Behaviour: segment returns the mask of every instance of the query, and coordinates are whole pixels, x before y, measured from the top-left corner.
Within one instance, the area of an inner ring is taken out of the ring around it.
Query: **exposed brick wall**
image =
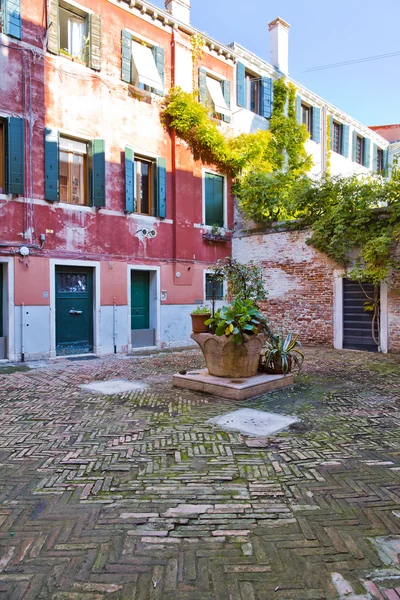
[[[336,266],[332,261],[306,244],[310,232],[278,232],[263,234],[254,234],[234,240],[234,256],[243,263],[253,259],[263,265],[269,299],[263,305],[263,309],[270,320],[277,325],[283,323],[290,326],[299,336],[303,343],[333,345],[333,307],[334,279],[333,272]]]
[[[400,273],[397,271],[392,275],[388,298],[389,326],[389,350],[393,352],[400,352]]]
[[[233,256],[242,262],[253,260],[263,266],[266,284],[269,294],[268,301],[262,304],[263,310],[271,322],[276,325],[283,323],[285,330],[289,327],[298,334],[304,344],[322,344],[333,345],[334,339],[334,271],[341,268],[321,253],[306,244],[306,240],[310,236],[310,231],[282,232],[268,232],[244,234],[243,229],[233,243]],[[396,272],[392,275],[388,296],[389,350],[393,352],[400,352],[400,273]]]

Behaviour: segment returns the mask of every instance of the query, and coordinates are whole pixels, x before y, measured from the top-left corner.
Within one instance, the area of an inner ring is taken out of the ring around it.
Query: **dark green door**
[[[56,349],[57,355],[68,355],[93,352],[93,273],[92,269],[72,267],[56,267]]]
[[[216,225],[220,227],[224,227],[224,177],[207,173],[205,175],[205,209],[206,225],[212,226]]]
[[[131,280],[131,330],[142,330],[150,328],[150,273],[147,271],[132,271]]]

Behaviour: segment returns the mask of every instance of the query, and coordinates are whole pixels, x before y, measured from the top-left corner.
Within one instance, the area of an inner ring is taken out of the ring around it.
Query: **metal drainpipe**
[[[322,119],[321,142],[321,178],[326,174],[327,164],[327,108],[325,104],[322,108]]]
[[[116,298],[114,298],[113,311],[113,336],[114,354],[118,353],[117,352],[117,321],[116,302]]]
[[[25,311],[24,303],[21,303],[21,362],[25,362],[25,344],[24,325],[25,327],[24,318],[24,309]]]
[[[176,174],[176,135],[175,130],[172,130],[171,135],[171,145],[172,175],[173,219],[173,244],[172,255],[174,261],[177,257],[177,197]],[[171,62],[172,66],[171,75],[171,82],[173,88],[175,85],[176,55],[175,48],[176,44],[175,37],[175,32],[174,29],[172,33]]]

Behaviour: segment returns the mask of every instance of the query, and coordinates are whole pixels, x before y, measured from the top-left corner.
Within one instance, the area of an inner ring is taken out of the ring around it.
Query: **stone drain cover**
[[[282,430],[299,421],[296,417],[289,416],[252,409],[240,409],[211,419],[206,422],[217,425],[223,429],[235,431],[246,434],[262,437],[270,435]]]
[[[147,389],[149,387],[147,385],[141,382],[134,382],[127,380],[110,380],[106,381],[94,381],[87,384],[83,384],[78,387],[86,391],[99,393],[106,395],[115,395],[133,391],[142,391]]]

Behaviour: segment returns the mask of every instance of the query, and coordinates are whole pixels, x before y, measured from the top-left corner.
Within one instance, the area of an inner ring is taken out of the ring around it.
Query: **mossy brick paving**
[[[128,357],[108,357],[93,361],[53,361],[31,370],[0,371],[0,597],[7,599],[101,600],[231,600],[381,599],[400,598],[398,555],[400,551],[400,361],[398,357],[308,348],[306,365],[295,387],[239,404],[171,387],[173,372],[203,368],[203,359],[196,349]],[[302,425],[266,439],[251,438],[209,427],[208,418],[242,407],[294,414],[302,419]],[[125,379],[147,383],[147,390],[107,397],[84,392],[79,386],[94,380]]]

